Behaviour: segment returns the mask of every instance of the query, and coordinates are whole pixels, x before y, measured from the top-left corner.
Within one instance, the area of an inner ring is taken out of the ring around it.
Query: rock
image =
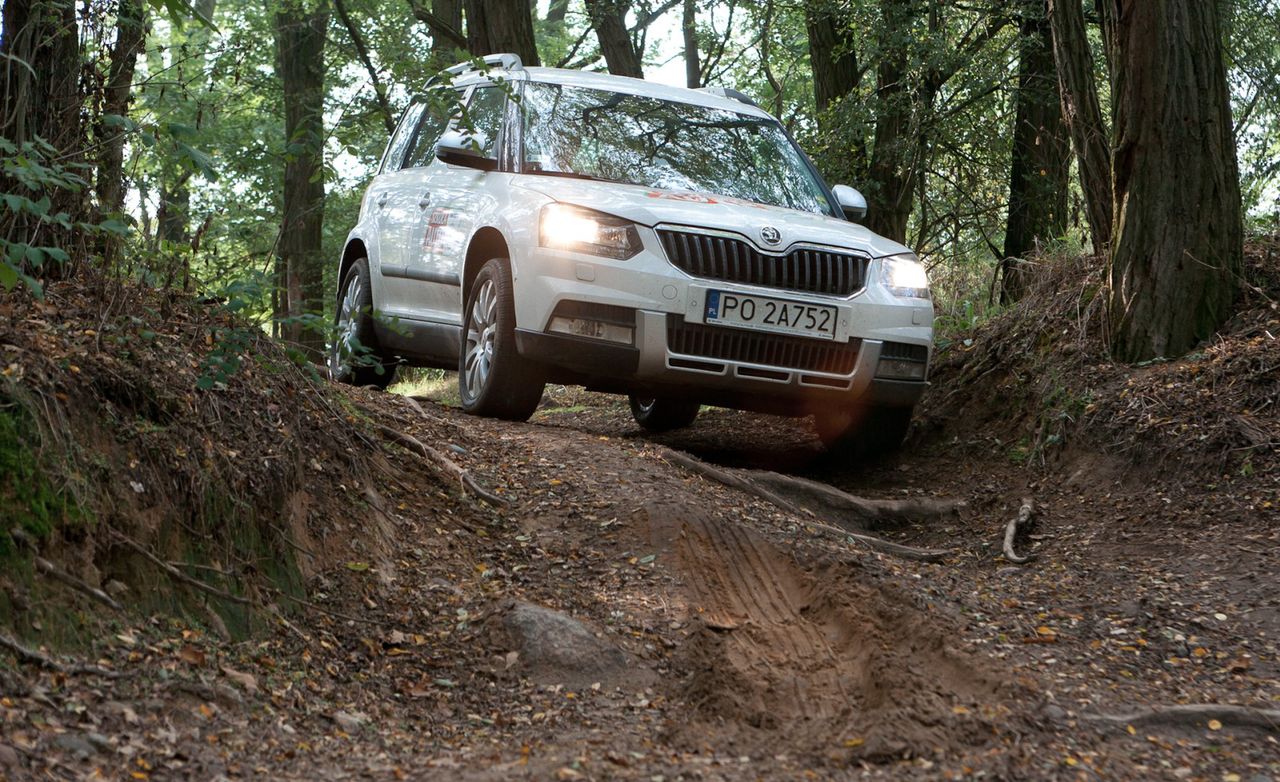
[[[112,746],[109,738],[102,733],[91,732],[85,735],[89,743],[102,752],[110,752],[114,751],[114,747]]]
[[[13,771],[21,768],[21,759],[16,749],[6,744],[0,743],[0,770]]]
[[[53,741],[55,747],[83,759],[95,755],[98,749],[84,736],[78,733],[65,733],[56,737]]]
[[[333,714],[332,718],[335,723],[345,731],[349,733],[360,729],[368,720],[367,716],[358,712],[354,714],[343,711],[338,711]]]
[[[511,605],[502,617],[502,627],[509,636],[513,650],[518,652],[518,659],[528,670],[573,678],[577,676],[606,674],[624,669],[628,662],[626,655],[618,648],[597,638],[583,623],[563,613],[533,604],[517,602]]]
[[[118,598],[129,591],[129,587],[119,580],[112,579],[107,581],[103,588],[106,593],[114,598]]]
[[[1041,709],[1041,713],[1048,721],[1059,722],[1065,720],[1068,716],[1066,710],[1055,704],[1050,703],[1045,705]]]

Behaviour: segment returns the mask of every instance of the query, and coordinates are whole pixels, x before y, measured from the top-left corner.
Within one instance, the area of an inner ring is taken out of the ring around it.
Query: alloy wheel
[[[497,309],[498,299],[496,287],[492,279],[485,279],[481,284],[474,298],[468,322],[463,370],[465,375],[467,397],[474,399],[482,393],[491,373],[497,330]]]

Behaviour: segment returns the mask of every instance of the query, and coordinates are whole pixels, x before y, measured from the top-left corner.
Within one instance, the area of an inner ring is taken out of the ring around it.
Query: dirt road
[[[376,530],[366,558],[316,578],[305,606],[290,605],[270,638],[236,644],[166,618],[119,627],[98,654],[121,678],[56,674],[2,679],[0,772],[10,778],[512,779],[663,779],[942,778],[1263,780],[1280,778],[1278,727],[1238,725],[1238,714],[1096,720],[1161,704],[1222,703],[1274,709],[1280,699],[1276,568],[1275,483],[1215,477],[1203,486],[1136,472],[1107,459],[1080,453],[1051,468],[1028,469],[986,442],[950,443],[879,465],[848,465],[826,458],[803,423],[714,411],[683,433],[642,437],[616,400],[555,390],[530,425],[477,420],[427,402],[424,417],[398,398],[354,392],[381,420],[441,449],[508,504],[458,501],[458,488],[421,479],[408,450],[387,452],[404,465],[403,479],[377,488],[365,517],[348,519],[349,529]],[[888,557],[752,496],[712,483],[662,459],[665,445],[720,463],[801,473],[870,497],[949,496],[968,502],[956,517],[870,532],[908,544],[952,549],[943,563],[929,564]],[[1043,507],[1030,542],[1037,559],[1017,567],[1000,558],[1000,534],[1026,494]]]

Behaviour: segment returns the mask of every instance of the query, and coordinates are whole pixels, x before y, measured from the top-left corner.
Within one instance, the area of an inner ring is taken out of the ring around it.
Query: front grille
[[[663,229],[657,232],[670,262],[692,276],[795,291],[846,296],[863,289],[870,259],[866,256],[849,252],[802,248],[779,255],[761,253],[746,241],[730,238]]]
[[[887,341],[882,346],[880,355],[881,359],[888,359],[912,361],[924,363],[928,360],[928,346]]]
[[[669,314],[667,324],[668,348],[670,352],[692,356],[808,371],[845,375],[853,372],[861,342],[855,339],[843,344],[805,338],[766,334],[744,330],[685,322],[680,315]]]

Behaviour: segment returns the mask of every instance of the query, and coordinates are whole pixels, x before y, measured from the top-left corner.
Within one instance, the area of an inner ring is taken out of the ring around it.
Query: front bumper
[[[885,343],[927,351],[932,339],[932,304],[926,300],[901,300],[874,284],[848,297],[802,293],[692,277],[669,263],[651,231],[641,229],[646,251],[626,262],[537,247],[525,258],[515,259],[516,341],[520,354],[549,366],[552,378],[601,390],[693,399],[709,404],[795,414],[850,405],[912,406],[919,400],[929,383],[876,377]],[[714,289],[835,306],[839,313],[834,341],[770,335],[703,323],[707,293]],[[551,320],[561,302],[579,302],[634,311],[634,340],[630,345],[548,331]],[[791,352],[778,361],[778,350],[744,349],[742,341],[783,340]],[[874,263],[867,279],[875,280]]]

